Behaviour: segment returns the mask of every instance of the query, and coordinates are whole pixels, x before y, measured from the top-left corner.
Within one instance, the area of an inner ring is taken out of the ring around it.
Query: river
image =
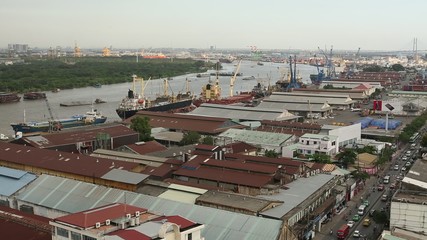
[[[97,97],[107,102],[94,105],[95,108],[108,118],[106,122],[121,121],[115,111],[120,101],[127,95],[127,91],[133,86],[131,82],[126,83],[108,85],[104,85],[100,88],[91,87],[63,90],[56,93],[46,92],[47,98],[54,118],[67,118],[73,115],[82,114],[90,110],[91,106],[62,107],[58,104],[62,102],[79,101],[94,101]],[[50,114],[45,100],[22,100],[16,103],[0,104],[0,132],[10,137],[14,133],[9,123],[24,121],[24,114],[26,121],[38,121],[47,120]],[[275,63],[265,62],[263,66],[257,65],[256,62],[246,61],[241,62],[240,72],[244,75],[237,77],[233,91],[250,91],[257,83],[262,78],[267,86],[269,81],[273,85],[280,79],[283,74],[289,71],[289,65],[282,63]],[[169,81],[170,88],[174,91],[174,94],[185,91],[185,78],[190,80],[190,90],[198,95],[200,94],[202,86],[208,82],[209,77],[196,78],[196,74],[189,74],[175,77]],[[150,98],[155,98],[156,94],[163,94],[163,80],[156,79],[149,81],[145,91],[145,95]],[[317,72],[315,67],[307,65],[297,65],[297,71],[305,83],[310,82],[309,75]],[[230,77],[219,77],[223,96],[229,96],[229,89]],[[234,62],[230,64],[223,64],[223,72],[234,72],[236,67]],[[253,76],[257,78],[253,80],[241,80],[243,78]],[[216,78],[212,76],[212,81]],[[131,75],[128,80],[131,81]],[[139,91],[138,85],[136,90]]]

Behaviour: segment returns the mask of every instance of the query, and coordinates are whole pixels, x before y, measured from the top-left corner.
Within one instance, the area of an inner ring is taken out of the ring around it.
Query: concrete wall
[[[361,123],[357,123],[352,125],[347,126],[343,126],[339,128],[330,130],[328,131],[328,135],[337,136],[339,141],[338,145],[339,147],[347,145],[347,144],[356,142],[356,141],[361,139]]]

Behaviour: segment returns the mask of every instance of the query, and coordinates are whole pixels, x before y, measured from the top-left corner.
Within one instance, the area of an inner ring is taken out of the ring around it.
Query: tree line
[[[4,65],[0,65],[0,91],[11,92],[46,91],[54,89],[68,89],[92,86],[99,84],[103,85],[128,82],[132,81],[131,76],[134,74],[145,79],[152,78],[163,78],[192,73],[204,72],[215,67],[215,63],[200,61],[189,59],[140,59],[137,63],[134,57],[111,57],[107,58],[99,57],[84,57],[82,58],[44,59],[26,59],[24,64]]]

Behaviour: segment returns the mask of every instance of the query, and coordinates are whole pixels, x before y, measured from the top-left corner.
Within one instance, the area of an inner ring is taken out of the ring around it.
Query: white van
[[[358,209],[358,215],[363,216],[364,215],[366,206],[364,205],[360,205]]]

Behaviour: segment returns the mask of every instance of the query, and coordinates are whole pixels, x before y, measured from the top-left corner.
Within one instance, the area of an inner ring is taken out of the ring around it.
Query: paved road
[[[352,200],[348,202],[348,207],[342,211],[341,211],[339,215],[334,216],[332,220],[322,226],[322,230],[320,233],[316,233],[315,240],[329,240],[336,237],[336,231],[357,213],[358,208],[361,204],[361,196],[364,201],[367,199],[370,203],[365,213],[357,223],[351,228],[350,233],[347,239],[353,239],[352,235],[355,230],[359,230],[366,239],[377,239],[373,236],[378,234],[382,231],[383,226],[377,224],[371,219],[371,225],[368,227],[363,226],[362,223],[365,218],[370,218],[369,213],[372,210],[381,211],[383,208],[389,217],[388,209],[385,202],[381,200],[382,195],[385,194],[389,195],[388,202],[395,189],[390,189],[391,184],[396,183],[396,178],[401,173],[400,169],[406,163],[400,160],[404,155],[407,150],[407,145],[406,147],[397,151],[392,160],[385,165],[383,170],[378,174],[381,176],[390,175],[390,183],[384,185],[385,187],[383,191],[377,191],[377,187],[380,180],[382,183],[382,178],[372,177],[366,180],[364,189],[355,196],[354,196]],[[399,170],[394,170],[393,168],[396,163],[399,167]],[[331,237],[330,233],[331,228],[333,233]],[[374,228],[376,225],[376,230],[374,233]],[[376,191],[372,191],[374,187]]]

